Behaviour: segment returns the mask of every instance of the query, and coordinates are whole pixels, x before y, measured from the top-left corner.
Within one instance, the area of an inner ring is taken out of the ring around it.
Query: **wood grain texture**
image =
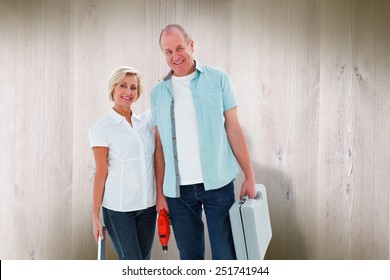
[[[242,43],[235,46],[236,51],[233,55],[235,73],[234,77],[238,85],[240,117],[243,121],[243,126],[248,135],[257,181],[263,182],[268,188],[268,195],[273,203],[270,207],[271,218],[280,222],[273,223],[274,236],[267,257],[274,258],[304,259],[314,257],[313,251],[307,248],[315,248],[316,240],[315,231],[311,225],[315,224],[315,217],[311,213],[316,212],[316,201],[309,198],[317,195],[316,178],[318,142],[319,56],[319,32],[318,3],[314,1],[265,1],[261,3],[253,1],[249,2],[237,3],[234,9],[236,21],[233,25]],[[304,156],[305,161],[296,160]]]
[[[7,188],[9,197],[4,197],[8,205],[7,214],[2,214],[12,224],[11,228],[1,227],[5,237],[9,236],[13,250],[9,250],[10,258],[35,259],[45,259],[49,258],[66,259],[70,258],[70,251],[64,250],[70,241],[70,228],[72,158],[70,154],[72,134],[71,125],[71,103],[73,96],[68,90],[73,84],[71,72],[68,67],[71,60],[71,49],[73,37],[70,29],[64,28],[70,20],[70,7],[67,1],[37,1],[33,2],[17,1],[7,1],[5,15],[10,21],[5,33],[11,32],[10,43],[12,55],[6,59],[13,59],[12,63],[7,63],[8,68],[2,66],[2,71],[10,80],[5,83],[6,89],[1,93],[13,98],[0,105],[13,113],[1,116],[9,120],[11,125],[5,130],[7,137],[12,137],[12,145],[1,147],[9,150],[7,157],[11,157],[10,165],[2,165],[2,171],[12,171],[8,173],[13,177],[13,182],[6,185],[2,181],[2,189]]]
[[[266,258],[271,259],[390,259],[390,196],[389,192],[390,156],[390,18],[390,2],[385,0],[246,0],[195,0],[113,0],[54,0],[0,0],[0,147],[1,151],[0,164],[0,235],[0,259],[96,259],[97,247],[92,235],[91,211],[94,164],[87,136],[88,127],[105,115],[111,104],[107,97],[106,80],[112,69],[120,65],[129,65],[138,69],[144,77],[145,93],[133,108],[138,113],[150,108],[150,90],[169,70],[158,44],[159,31],[168,23],[177,22],[184,25],[195,40],[195,58],[203,64],[221,67],[230,74],[237,91],[239,117],[248,141],[257,181],[267,186],[273,236]],[[167,254],[163,254],[156,234],[152,259],[179,259],[173,234]],[[108,242],[107,259],[117,259],[112,244]],[[243,177],[240,172],[235,184],[238,194]],[[211,258],[210,247],[206,245],[206,257]]]
[[[319,178],[320,194],[318,198],[319,208],[319,219],[324,222],[318,225],[318,234],[323,243],[319,244],[320,252],[324,252],[321,258],[338,259],[389,259],[389,245],[383,246],[382,242],[389,239],[389,189],[385,177],[389,172],[388,148],[379,152],[378,147],[389,141],[389,109],[388,83],[382,75],[388,75],[389,71],[384,65],[389,62],[388,47],[389,24],[384,11],[389,8],[385,2],[345,1],[342,6],[336,1],[322,2],[321,53],[320,150],[319,163],[320,169]]]
[[[1,242],[2,252],[0,259],[4,259],[5,256],[10,259],[14,259],[19,257],[13,249],[18,246],[17,226],[14,218],[8,214],[14,212],[15,206],[15,197],[17,196],[18,188],[15,183],[15,140],[16,130],[15,125],[16,109],[15,104],[16,82],[16,76],[17,68],[15,63],[17,55],[16,49],[17,41],[17,35],[12,29],[17,23],[17,19],[12,15],[16,14],[16,8],[12,1],[1,1],[0,4],[0,61],[1,69],[7,69],[7,71],[1,70],[0,79],[0,106],[1,110],[0,125],[0,149],[1,153],[0,162],[0,180],[1,184],[0,207],[0,212],[2,217],[0,220],[0,233],[3,237]],[[14,234],[6,234],[11,231]],[[19,191],[23,187],[19,186]]]

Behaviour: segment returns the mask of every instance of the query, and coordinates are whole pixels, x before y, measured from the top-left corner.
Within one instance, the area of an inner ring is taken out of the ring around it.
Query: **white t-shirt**
[[[174,106],[175,122],[176,138],[178,158],[178,164],[180,179],[180,185],[188,185],[192,184],[203,183],[202,171],[201,170],[200,148],[198,127],[195,108],[192,97],[190,85],[191,81],[195,76],[196,72],[195,72],[187,76],[181,77],[172,76],[172,84],[174,99]]]
[[[133,127],[128,123],[124,117],[119,114],[112,108],[108,114],[89,129],[89,141],[91,147],[108,147],[108,175],[106,181],[103,199],[102,206],[109,209],[122,212],[139,210],[148,208],[155,205],[154,159],[155,141],[151,120],[151,112],[149,111],[137,116],[133,113],[131,118]]]

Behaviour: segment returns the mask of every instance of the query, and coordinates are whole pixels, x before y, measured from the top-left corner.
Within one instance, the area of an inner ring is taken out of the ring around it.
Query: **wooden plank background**
[[[271,259],[390,259],[390,197],[389,193],[390,165],[390,1],[384,0],[195,0],[130,0],[71,0],[0,0],[0,191],[0,259],[94,259],[98,250],[92,236],[91,210],[92,184],[94,164],[87,138],[87,128],[105,114],[110,106],[105,89],[108,75],[113,68],[120,65],[130,65],[140,70],[144,77],[145,94],[133,109],[139,112],[150,108],[149,94],[153,86],[168,70],[158,44],[159,31],[170,22],[182,23],[195,38],[195,57],[204,64],[221,67],[229,72],[237,89],[240,119],[249,143],[257,182],[267,185],[273,236],[266,258]],[[164,255],[156,237],[152,259],[178,259],[173,238],[168,253]],[[117,259],[109,243],[108,258]],[[238,191],[243,178],[240,173],[235,184]],[[207,245],[207,258],[211,251]]]

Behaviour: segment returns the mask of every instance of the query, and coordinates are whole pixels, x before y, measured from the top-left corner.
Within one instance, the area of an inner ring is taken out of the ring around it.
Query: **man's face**
[[[195,71],[195,63],[193,59],[193,55],[194,45],[193,41],[187,43],[182,33],[176,28],[173,28],[164,32],[161,37],[161,48],[165,55],[166,60],[170,68],[174,71],[173,76],[186,76],[190,74]]]

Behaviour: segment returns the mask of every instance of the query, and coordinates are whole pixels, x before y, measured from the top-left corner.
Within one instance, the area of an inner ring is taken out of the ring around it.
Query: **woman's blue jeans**
[[[152,246],[155,233],[156,217],[156,213],[155,206],[143,210],[127,212],[120,212],[107,209],[103,207],[103,216],[104,222],[115,249],[120,260],[146,260],[150,259]]]
[[[229,210],[235,200],[234,193],[234,184],[232,182],[220,189],[205,191],[203,184],[186,185],[180,187],[180,198],[167,198],[170,213],[170,217],[178,249],[182,260],[189,260],[204,259],[205,252],[204,229],[204,225],[202,219],[202,206],[205,211],[212,255],[212,259],[216,260],[219,259],[225,260],[230,259],[236,259],[231,229],[229,214]]]

